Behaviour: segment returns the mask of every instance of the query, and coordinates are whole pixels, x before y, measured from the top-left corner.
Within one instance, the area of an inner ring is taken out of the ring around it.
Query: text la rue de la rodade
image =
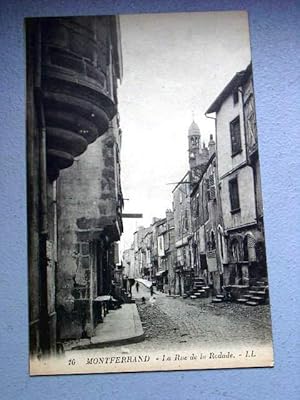
[[[185,361],[208,360],[227,359],[244,358],[256,358],[256,353],[252,350],[246,350],[241,353],[235,354],[230,351],[226,352],[219,351],[221,352],[198,353],[191,353],[190,355],[182,354],[167,355],[155,356],[146,355],[132,356],[129,355],[125,356],[116,356],[94,357],[88,357],[86,360],[86,365],[113,364],[144,363],[148,363],[154,360],[156,361],[169,362],[181,362]]]

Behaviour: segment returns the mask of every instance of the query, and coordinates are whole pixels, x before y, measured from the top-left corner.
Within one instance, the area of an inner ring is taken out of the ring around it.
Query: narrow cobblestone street
[[[241,342],[248,345],[258,345],[265,344],[271,341],[270,309],[268,305],[253,307],[232,303],[212,304],[210,298],[194,300],[170,297],[162,293],[155,292],[153,302],[149,301],[150,297],[149,290],[141,285],[137,294],[133,288],[133,295],[136,300],[140,316],[145,333],[145,342],[129,345],[131,349],[138,350],[146,347],[153,348],[164,348],[175,344],[181,347],[195,344],[200,345],[237,344]],[[145,303],[141,300],[145,297]]]

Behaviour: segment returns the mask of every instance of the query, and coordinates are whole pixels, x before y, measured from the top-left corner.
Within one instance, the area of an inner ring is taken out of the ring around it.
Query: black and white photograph
[[[205,12],[25,18],[26,54],[26,100],[29,328],[30,375],[40,375],[268,367],[273,367],[272,332],[259,153],[260,132],[255,109],[255,72],[252,67],[248,13],[242,11],[218,12]]]

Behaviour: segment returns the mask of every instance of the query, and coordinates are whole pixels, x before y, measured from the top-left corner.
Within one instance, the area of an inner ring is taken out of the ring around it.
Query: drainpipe
[[[38,21],[35,27],[36,57],[36,72],[34,92],[35,102],[35,106],[37,111],[38,123],[39,149],[39,184],[40,188],[39,211],[39,229],[40,251],[40,339],[41,349],[43,354],[50,354],[50,338],[48,310],[48,297],[47,260],[48,221],[47,214],[48,214],[47,205],[47,177],[46,154],[46,129],[41,82],[42,47],[41,38],[41,25]]]

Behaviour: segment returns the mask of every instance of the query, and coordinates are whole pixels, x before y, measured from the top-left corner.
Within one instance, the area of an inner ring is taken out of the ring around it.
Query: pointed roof
[[[192,136],[196,135],[200,136],[200,131],[199,126],[195,123],[194,119],[193,121],[189,128],[188,132],[188,136]]]
[[[246,81],[252,72],[252,63],[250,63],[246,69],[242,71],[236,73],[234,76],[215,100],[208,109],[205,114],[209,114],[211,113],[218,112],[220,109],[224,101],[240,86]]]

